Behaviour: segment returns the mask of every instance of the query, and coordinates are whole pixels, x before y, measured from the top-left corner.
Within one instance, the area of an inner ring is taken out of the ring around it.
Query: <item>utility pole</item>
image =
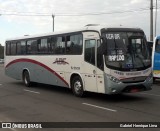
[[[151,0],[150,7],[150,41],[153,41],[153,0]]]
[[[52,14],[53,22],[53,33],[54,31],[54,19],[55,15]]]
[[[155,18],[155,36],[156,38],[157,28],[157,11],[158,1],[156,0],[156,5]]]

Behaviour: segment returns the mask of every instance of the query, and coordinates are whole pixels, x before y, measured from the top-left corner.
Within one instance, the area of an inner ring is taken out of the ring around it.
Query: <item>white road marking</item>
[[[94,105],[87,103],[81,103],[84,105],[90,106],[101,109],[110,111],[115,112],[117,112],[117,110],[107,108],[95,105]]]
[[[40,92],[37,92],[29,90],[24,89],[24,91],[33,93],[40,94]]]
[[[147,93],[138,93],[141,94],[148,95],[160,97],[160,95]]]

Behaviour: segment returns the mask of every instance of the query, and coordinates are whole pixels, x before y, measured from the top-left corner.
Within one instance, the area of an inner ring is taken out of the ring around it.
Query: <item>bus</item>
[[[159,36],[155,37],[155,38],[153,46],[152,57],[152,61],[153,75],[154,80],[157,79],[159,79],[160,77],[160,36]]]
[[[24,84],[29,87],[33,82],[65,87],[70,88],[73,92],[75,96],[81,97],[87,92],[93,92],[107,94],[111,94],[128,93],[151,90],[153,88],[151,87],[153,80],[151,62],[151,58],[147,46],[147,42],[146,37],[142,29],[135,28],[109,27],[89,26],[76,31],[56,32],[48,34],[39,35],[31,36],[26,36],[18,38],[10,39],[6,40],[5,47],[5,74],[10,77],[14,78],[18,80],[23,80]]]
[[[153,41],[147,41],[147,43],[148,49],[151,57],[152,59],[152,53],[153,45]]]

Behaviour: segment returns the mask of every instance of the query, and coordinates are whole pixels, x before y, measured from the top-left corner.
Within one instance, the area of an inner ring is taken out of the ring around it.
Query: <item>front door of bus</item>
[[[85,40],[85,46],[84,61],[85,59],[84,66],[84,79],[85,89],[86,91],[97,92],[97,88],[96,75],[96,65],[95,67],[96,63],[95,54],[96,54],[95,50],[96,44],[96,40],[94,39],[88,39],[90,40]]]

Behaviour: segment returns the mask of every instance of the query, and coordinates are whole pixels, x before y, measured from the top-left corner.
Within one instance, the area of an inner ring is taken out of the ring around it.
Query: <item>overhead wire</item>
[[[117,11],[105,12],[101,12],[85,13],[69,14],[59,13],[53,14],[57,17],[58,15],[59,17],[62,16],[86,16],[101,15],[105,15],[109,14],[107,15],[114,14],[121,14],[125,13],[140,12],[150,10],[150,8],[148,7],[144,8],[142,8],[129,10]],[[12,11],[0,9],[0,11],[3,13],[0,13],[2,15],[6,15],[21,16],[45,16],[47,17],[52,15],[52,13],[46,13],[30,12],[22,12]],[[157,9],[160,9],[160,7],[157,7]],[[154,8],[155,10],[155,7]]]

